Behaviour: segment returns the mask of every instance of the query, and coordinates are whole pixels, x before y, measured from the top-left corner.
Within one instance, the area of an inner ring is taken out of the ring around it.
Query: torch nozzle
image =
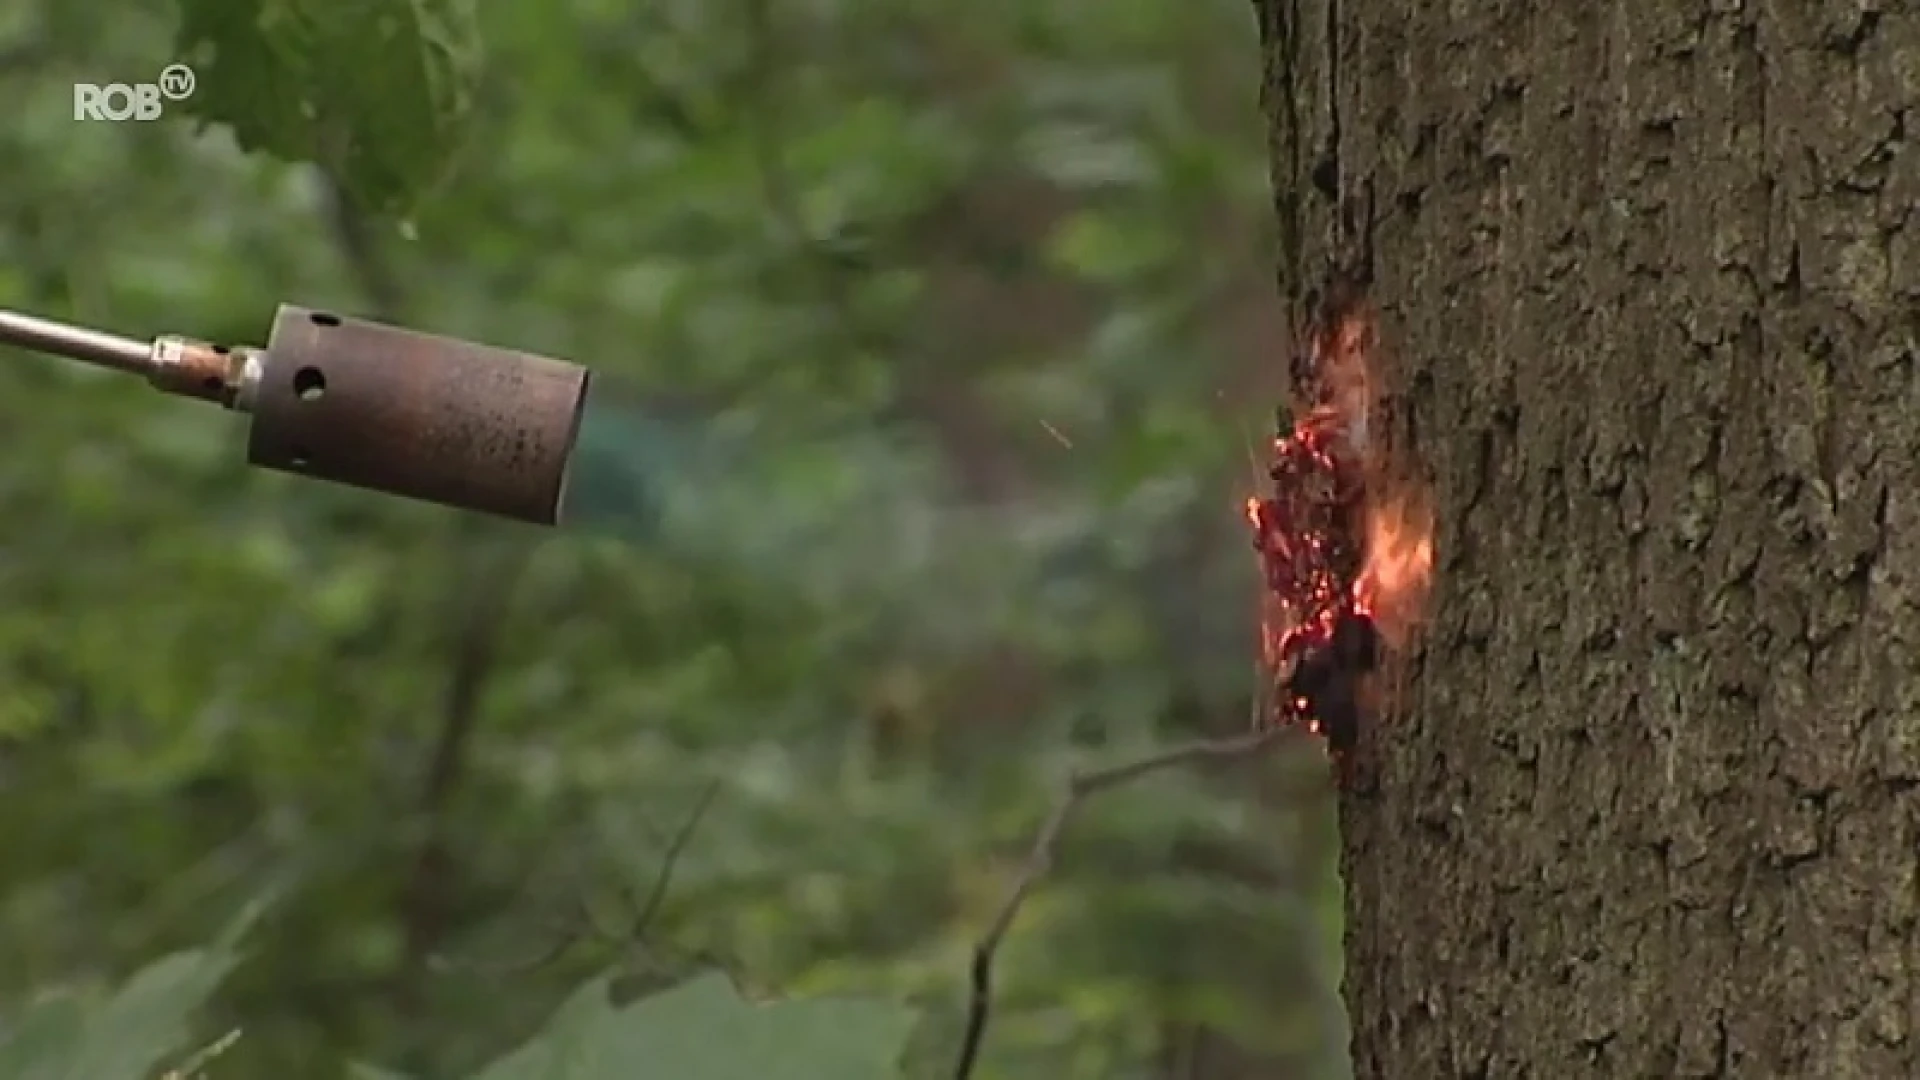
[[[283,304],[265,347],[217,344],[169,334],[147,342],[0,309],[0,343],[132,374],[164,393],[210,402],[251,416],[247,459],[254,465],[543,525],[557,524],[588,382],[586,369],[570,363]]]
[[[127,373],[147,375],[153,365],[153,347],[151,343],[11,311],[0,310],[0,343],[68,358]]]

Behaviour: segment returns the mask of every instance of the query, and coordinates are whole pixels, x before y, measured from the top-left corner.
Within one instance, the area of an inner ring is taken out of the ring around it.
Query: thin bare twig
[[[1235,737],[1195,741],[1102,769],[1078,773],[1069,779],[1066,790],[1040,828],[1022,868],[973,951],[968,1022],[955,1072],[955,1080],[971,1080],[991,1015],[993,965],[998,950],[1033,887],[1051,870],[1062,834],[1081,803],[1087,798],[1159,771],[1205,763],[1248,759],[1267,751],[1293,728],[1274,727]]]
[[[402,957],[396,989],[401,1006],[411,1009],[420,990],[419,976],[428,969],[447,929],[448,885],[454,862],[447,812],[464,777],[487,686],[494,674],[502,630],[511,606],[512,593],[530,557],[530,549],[514,549],[504,566],[477,566],[474,573],[490,584],[475,597],[463,613],[453,646],[440,721],[421,778],[415,815],[424,830],[413,852],[412,865],[401,897]]]
[[[679,861],[721,789],[721,781],[713,780],[705,786],[691,811],[668,839],[661,863],[651,881],[643,901],[637,903],[631,925],[617,933],[604,930],[593,917],[584,899],[576,900],[572,917],[561,920],[554,928],[556,937],[531,958],[498,965],[461,964],[462,969],[481,970],[495,976],[523,974],[551,965],[587,937],[598,937],[613,944],[622,945],[642,942],[646,931],[664,903]]]
[[[324,180],[323,209],[337,248],[355,283],[372,306],[374,318],[391,322],[403,318],[407,297],[405,289],[381,247],[374,221],[357,206],[345,187],[336,177],[328,176]]]
[[[708,783],[697,800],[692,811],[676,831],[663,854],[661,866],[654,878],[648,894],[636,913],[633,924],[627,935],[630,940],[639,940],[663,903],[675,869],[680,858],[687,848],[695,832],[720,791],[720,781],[716,779]]]
[[[504,566],[481,567],[476,575],[491,583],[463,610],[453,643],[439,723],[422,772],[415,813],[424,830],[414,850],[398,906],[404,941],[394,984],[397,1003],[408,1011],[416,1005],[420,974],[428,969],[446,928],[447,882],[453,860],[446,817],[450,803],[461,785],[487,685],[493,675],[500,634],[511,603],[511,593],[532,552],[521,547],[510,554]],[[352,279],[371,306],[374,317],[390,322],[402,320],[410,297],[383,248],[375,220],[363,211],[337,176],[324,176],[322,210],[336,247]]]

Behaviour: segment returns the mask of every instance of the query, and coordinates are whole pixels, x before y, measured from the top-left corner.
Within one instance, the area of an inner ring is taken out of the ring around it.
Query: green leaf
[[[0,1075],[10,1080],[145,1080],[163,1060],[188,1047],[192,1034],[189,1023],[192,1014],[209,998],[234,965],[235,955],[221,950],[196,950],[169,955],[137,972],[111,998],[99,1003],[72,994],[45,999],[33,1006],[0,1047]]]
[[[73,997],[59,996],[36,1002],[16,1022],[4,1041],[0,1041],[0,1075],[18,1080],[62,1080],[71,1074],[70,1061],[77,1047],[83,1044],[86,1021],[84,1005]]]
[[[879,1080],[893,1075],[913,1023],[912,1013],[897,1005],[844,999],[793,1000],[763,1005],[742,1000],[725,976],[707,975],[623,1009],[613,1006],[607,977],[593,980],[577,991],[533,1041],[483,1071],[473,1080]]]
[[[183,0],[179,46],[196,74],[195,88],[181,107],[205,121],[229,125],[242,148],[319,165],[359,206],[371,211],[404,212],[446,176],[464,137],[480,65],[480,49],[470,0]]]

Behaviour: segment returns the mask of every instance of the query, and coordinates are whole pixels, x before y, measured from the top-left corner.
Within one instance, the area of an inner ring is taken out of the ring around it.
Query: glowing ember
[[[1363,680],[1378,665],[1383,650],[1404,648],[1421,615],[1432,565],[1432,523],[1429,500],[1388,459],[1370,355],[1373,339],[1372,324],[1356,302],[1330,301],[1292,373],[1305,415],[1293,424],[1283,412],[1268,464],[1269,492],[1247,500],[1246,513],[1264,577],[1261,629],[1262,660],[1273,681],[1273,705],[1265,723],[1299,724],[1325,737],[1336,754],[1350,749],[1358,738]]]

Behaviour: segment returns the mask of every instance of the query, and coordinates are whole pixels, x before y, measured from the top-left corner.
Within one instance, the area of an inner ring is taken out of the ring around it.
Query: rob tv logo
[[[165,102],[186,100],[194,92],[196,81],[194,73],[188,65],[175,63],[168,66],[161,71],[157,82],[136,84],[114,83],[104,84],[74,83],[73,120],[78,121],[154,121],[162,116]]]

